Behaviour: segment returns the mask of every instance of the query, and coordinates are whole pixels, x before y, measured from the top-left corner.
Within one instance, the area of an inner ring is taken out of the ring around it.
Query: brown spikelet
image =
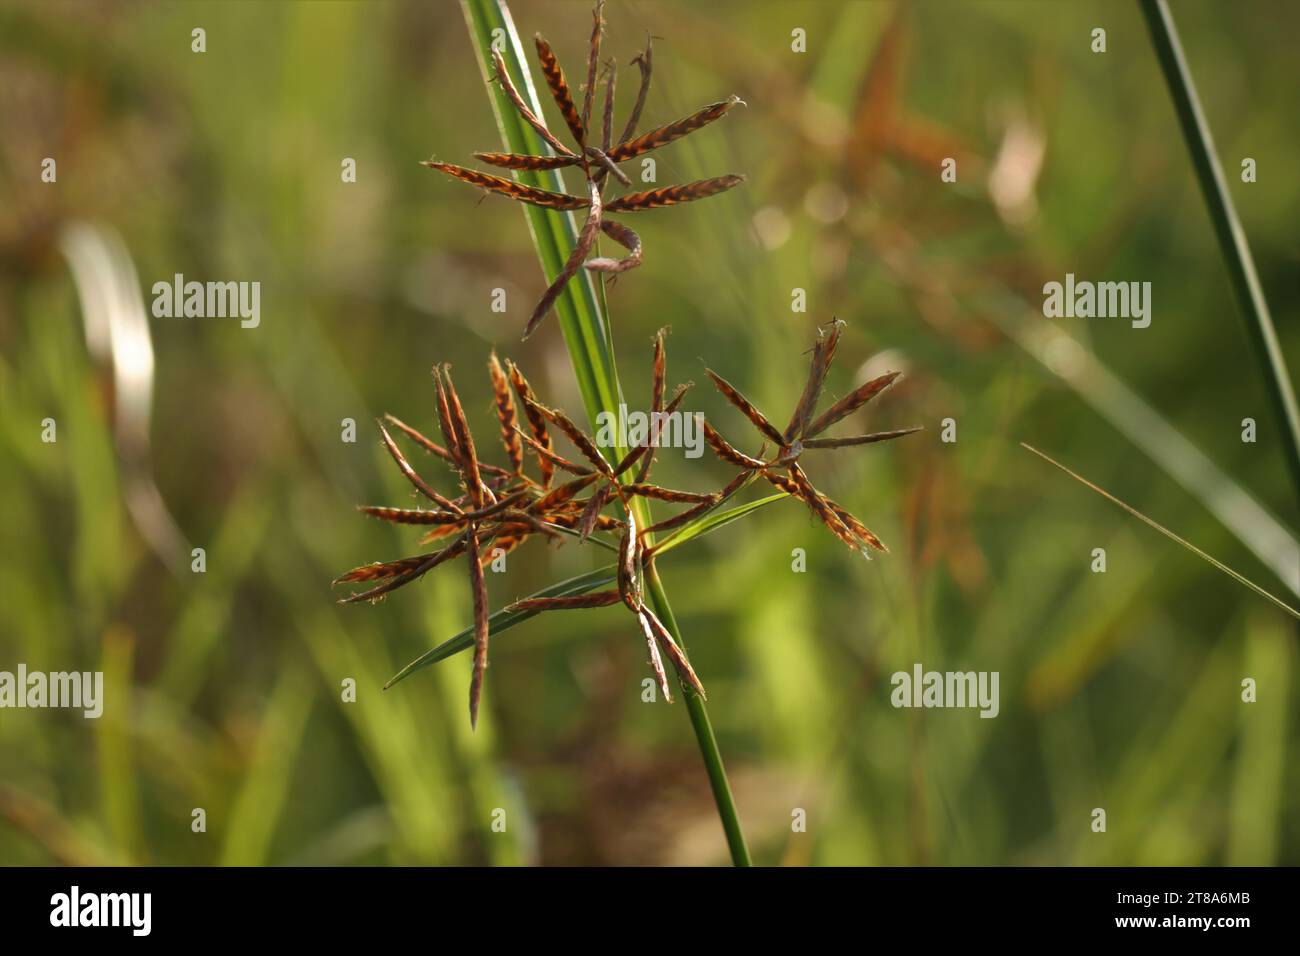
[[[655,333],[652,362],[652,377],[651,410],[655,412],[662,410],[664,397],[666,390],[666,353],[665,342],[666,328],[661,328]]]
[[[686,117],[646,133],[635,139],[623,142],[609,152],[610,159],[616,163],[628,160],[671,143],[719,119],[742,101],[735,95],[726,100],[711,104]]]
[[[776,472],[765,471],[761,474],[766,480],[779,490],[799,499],[803,500],[803,494],[799,485],[787,476]]]
[[[601,148],[607,155],[611,148],[612,129],[617,77],[617,62],[611,59],[605,91],[605,100],[602,124],[602,143]]]
[[[478,464],[475,446],[464,411],[450,374],[450,366],[444,365],[442,371],[446,397],[453,429],[456,436],[462,476],[467,484],[467,491],[475,508],[483,508],[485,501],[485,490]]]
[[[617,589],[578,595],[524,599],[509,605],[506,610],[513,612],[533,612],[602,607],[610,606],[620,603],[621,598]]]
[[[487,502],[483,507],[475,511],[465,513],[462,517],[465,520],[481,521],[495,516],[510,508],[530,494],[529,488],[520,488],[494,501]]]
[[[843,520],[829,505],[824,497],[813,487],[800,466],[795,462],[789,466],[788,473],[799,490],[801,499],[805,502],[816,517],[838,538],[850,549],[861,552],[861,546]]]
[[[634,65],[638,66],[641,76],[637,98],[619,139],[620,143],[626,142],[633,136],[646,102],[651,81],[652,71],[652,38],[648,36],[645,50],[631,61]]]
[[[589,50],[587,79],[585,84],[582,117],[582,128],[586,130],[590,129],[590,121],[595,90],[597,69],[603,28],[602,11],[604,0],[596,0],[593,10],[593,28],[590,41]],[[608,145],[608,134],[606,134],[606,148]]]
[[[559,110],[576,142],[585,148],[586,142],[585,128],[575,105],[563,71],[552,49],[545,39],[538,34],[534,39],[541,67],[548,86]]]
[[[492,548],[481,556],[481,564],[485,566],[489,564],[499,555],[503,556],[512,552],[530,536],[526,531],[518,530],[511,530],[495,538],[492,543]]]
[[[597,238],[602,214],[602,200],[598,184],[593,180],[588,183],[590,198],[589,202],[590,210],[575,246],[558,275],[542,296],[526,324],[523,339],[527,339],[550,310],[564,288],[581,267]]]
[[[660,487],[655,485],[637,482],[628,484],[623,486],[623,492],[629,495],[640,496],[663,501],[677,503],[699,503],[713,500],[713,494],[682,491]]]
[[[719,177],[691,182],[618,197],[605,205],[605,211],[611,213],[641,211],[660,207],[680,204],[706,198],[731,189],[745,181],[744,175],[730,174]]]
[[[415,472],[397,447],[390,434],[381,422],[379,426],[381,432],[383,445],[397,464],[400,471],[415,488],[423,495],[443,508],[455,512],[459,510],[453,503],[430,486]]]
[[[547,514],[558,505],[570,500],[602,476],[594,472],[588,475],[576,478],[569,482],[557,486],[528,507],[529,514]]]
[[[469,703],[471,727],[476,727],[479,706],[488,658],[489,626],[485,577],[483,571],[476,529],[471,525],[466,534],[466,544],[470,567],[470,579],[473,596],[473,606],[475,637],[473,671],[470,688]]]
[[[612,469],[592,440],[570,419],[560,411],[546,407],[532,399],[528,399],[530,407],[534,408],[551,424],[562,430],[580,452],[599,472],[607,477],[613,477]]]
[[[683,684],[692,689],[703,698],[708,699],[704,688],[681,648],[673,638],[671,634],[655,614],[648,608],[643,608],[643,612],[661,646],[670,659]]]
[[[707,500],[673,516],[662,520],[648,527],[645,533],[652,534],[673,529],[685,524],[706,513],[718,505],[721,501],[719,494],[712,494]]]
[[[440,430],[447,445],[447,450],[451,456],[451,461],[458,470],[463,469],[463,462],[457,432],[452,420],[446,387],[443,379],[441,366],[434,366],[433,373],[436,391],[436,409]]]
[[[363,513],[393,523],[419,525],[454,525],[463,524],[466,519],[463,512],[439,511],[429,511],[414,509],[406,509],[377,506],[359,506],[358,510]]]
[[[429,439],[417,430],[390,414],[385,414],[384,420],[402,432],[426,450],[447,461],[454,464],[455,459],[449,450]]]
[[[661,521],[646,529],[646,533],[656,533],[661,531],[670,530],[688,523],[714,509],[727,500],[752,479],[755,472],[744,471],[736,476],[719,492],[712,494],[709,499],[667,519]]]
[[[523,463],[523,450],[517,426],[518,419],[506,375],[495,353],[491,352],[488,365],[494,393],[494,403],[501,431],[501,438],[514,474],[521,475]]]
[[[593,494],[581,515],[578,526],[579,538],[585,541],[590,535],[595,527],[597,517],[611,496],[612,484],[602,484]]]
[[[822,496],[826,504],[841,520],[859,540],[884,553],[888,553],[888,549],[878,537],[873,533],[857,518],[846,509],[826,496]]]
[[[492,152],[475,152],[474,156],[482,162],[501,168],[538,171],[555,169],[578,165],[581,160],[575,156],[535,156],[527,154]]]
[[[372,601],[416,579],[435,567],[464,553],[466,547],[465,542],[461,539],[430,555],[418,556],[423,559],[416,563],[416,558],[403,559],[402,562],[390,562],[390,564],[404,563],[408,565],[397,573],[382,575],[388,579],[382,584],[363,592],[353,594],[341,599],[339,603],[355,603],[363,601]],[[361,568],[349,573],[361,572],[367,569]],[[363,576],[354,580],[367,580]]]
[[[643,481],[649,472],[649,468],[657,452],[661,429],[661,422],[652,419],[651,433],[647,438],[646,442],[630,451],[614,470],[615,476],[622,475],[638,458],[643,461],[637,481]],[[667,407],[661,410],[661,415],[666,416],[675,412],[693,383],[685,383],[677,388],[674,397]]]
[[[436,525],[431,527],[431,529],[422,535],[419,540],[421,544],[429,544],[463,532],[463,524],[449,524],[445,525]]]
[[[457,165],[433,161],[422,161],[422,165],[445,173],[472,185],[539,207],[560,210],[570,210],[584,208],[590,205],[589,199],[530,186],[508,179]]]
[[[802,442],[804,448],[838,448],[870,444],[905,436],[923,430],[923,426],[913,426],[905,428],[885,431],[863,435],[838,438],[816,439],[807,439]]]
[[[825,380],[840,334],[840,323],[834,321],[829,332],[819,332],[813,349],[809,375],[803,392],[784,433],[782,444],[788,444],[802,434],[819,400]]]
[[[708,375],[725,398],[738,409],[766,436],[778,445],[783,444],[783,436],[749,400],[725,379],[709,369],[705,369]]]
[[[642,629],[646,641],[649,662],[666,701],[672,703],[671,691],[661,656],[656,631],[652,626],[649,619],[652,613],[648,608],[642,607],[636,610],[638,620]]]
[[[618,590],[625,604],[635,613],[640,611],[642,604],[641,582],[638,570],[641,549],[639,533],[634,515],[630,509],[626,511],[626,526],[620,541],[617,574]]]
[[[533,407],[534,395],[526,379],[512,362],[507,362],[507,369],[512,385],[521,402],[536,444],[549,450],[553,447],[544,417]],[[554,471],[554,465],[539,453],[539,466],[542,478],[542,488],[549,487]]]
[[[760,459],[754,458],[739,451],[732,446],[706,421],[704,425],[704,432],[706,441],[720,459],[745,469],[761,469],[765,467],[766,463]]]
[[[900,376],[901,372],[891,372],[871,380],[855,389],[835,403],[808,425],[804,432],[807,437],[814,437],[844,418],[891,386]]]
[[[520,431],[520,436],[534,452],[543,457],[553,465],[572,474],[579,476],[592,474],[594,470],[578,464],[562,456],[538,442],[530,436]]]
[[[666,360],[665,337],[666,329],[662,328],[656,332],[653,343],[651,404],[650,408],[652,415],[651,422],[655,421],[653,413],[663,411],[663,403],[666,387]],[[635,483],[643,483],[648,479],[653,463],[654,455],[650,454],[643,459],[636,476]],[[659,437],[657,430],[650,437],[650,444],[656,447]]]
[[[576,162],[578,158],[572,151],[554,136],[545,124],[530,108],[525,102],[510,78],[500,52],[495,50],[492,54],[496,78],[500,80],[504,90],[520,114],[559,155],[571,158]]]
[[[459,525],[472,521],[484,520],[504,511],[527,495],[528,491],[521,489],[475,511],[466,512],[459,509],[452,511],[431,511],[416,509],[406,509],[381,506],[359,506],[359,511],[370,516],[394,523],[418,525]]]
[[[653,446],[647,442],[633,447],[613,469],[613,476],[618,477],[625,473],[631,466],[639,461],[650,460],[655,450]]]
[[[352,569],[333,581],[334,585],[392,578],[417,568],[430,558],[433,554],[423,554],[387,562],[378,562]]]

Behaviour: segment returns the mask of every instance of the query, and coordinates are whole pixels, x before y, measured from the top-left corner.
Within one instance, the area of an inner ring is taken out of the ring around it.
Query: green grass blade
[[[1173,19],[1165,0],[1142,0],[1141,5],[1153,42],[1215,230],[1238,303],[1247,320],[1249,334],[1266,377],[1266,383],[1282,437],[1283,446],[1296,493],[1300,497],[1300,411],[1244,231],[1236,213]]]
[[[1118,498],[1027,443],[1020,442],[1023,447],[1051,464],[1082,484],[1106,498],[1146,524],[1190,551],[1216,568],[1300,621],[1300,611],[1296,610],[1272,594],[1157,522]]]

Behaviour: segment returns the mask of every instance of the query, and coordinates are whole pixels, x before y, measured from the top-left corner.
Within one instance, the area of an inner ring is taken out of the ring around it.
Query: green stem
[[[1139,0],[1147,23],[1216,233],[1238,303],[1248,320],[1247,326],[1259,360],[1265,372],[1271,403],[1281,427],[1284,449],[1296,492],[1300,498],[1300,411],[1244,231],[1238,220],[1173,19],[1165,0]]]
[[[733,864],[738,867],[751,867],[752,863],[743,833],[729,783],[704,700],[694,689],[679,681],[680,693],[685,703],[705,766],[721,823],[725,833]],[[645,569],[645,581],[651,601],[659,618],[685,653],[687,649],[653,560]]]
[[[603,282],[594,281],[589,270],[580,270],[557,300],[555,310],[590,422],[593,426],[602,412],[616,416],[622,393],[613,355],[612,332],[605,304]],[[489,80],[490,45],[495,41],[518,89],[538,117],[543,113],[506,0],[461,0],[484,78]],[[751,866],[725,770],[703,699],[684,686],[682,691],[735,866]],[[576,241],[577,231],[571,215],[525,205],[524,210],[547,282],[555,278]],[[490,97],[506,147],[513,152],[545,155],[550,151],[531,127],[523,123],[498,84],[489,82]],[[684,644],[661,582],[652,564],[645,571],[651,599],[658,616],[684,650]],[[548,189],[564,191],[563,179],[558,170],[546,172],[515,172],[516,179]],[[639,526],[649,527],[649,508],[639,497],[633,501]],[[621,457],[623,448],[617,448],[615,458]]]

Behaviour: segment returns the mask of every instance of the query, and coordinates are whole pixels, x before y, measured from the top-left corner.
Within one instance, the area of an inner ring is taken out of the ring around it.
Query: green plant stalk
[[[596,282],[588,270],[580,270],[558,299],[555,308],[590,422],[594,426],[601,412],[616,415],[622,396],[612,349],[612,332],[604,305],[603,282]],[[491,67],[490,51],[494,38],[519,92],[538,116],[543,114],[506,0],[461,0],[483,76],[489,79],[490,97],[504,143],[509,150],[547,156],[551,150],[519,116],[499,85],[490,81]],[[679,682],[735,866],[752,865],[725,770],[704,701]],[[558,275],[578,236],[572,215],[525,205],[524,209],[547,283]],[[651,562],[645,573],[649,596],[657,615],[685,652],[685,645],[663,587]],[[515,171],[519,181],[553,190],[564,191],[563,178],[558,170],[537,172]],[[641,527],[649,527],[649,507],[638,497],[632,505]],[[620,441],[615,457],[620,459],[626,450]]]
[[[1300,501],[1300,411],[1249,247],[1235,209],[1172,17],[1165,0],[1139,0],[1152,39],[1220,245],[1221,252],[1259,360],[1263,368],[1274,413],[1281,426],[1283,446],[1297,496]]]
[[[741,827],[728,780],[704,700],[693,688],[679,680],[680,694],[686,706],[705,766],[734,865],[748,868],[752,863]],[[645,569],[645,583],[656,612],[685,654],[688,650],[671,609],[654,561]]]

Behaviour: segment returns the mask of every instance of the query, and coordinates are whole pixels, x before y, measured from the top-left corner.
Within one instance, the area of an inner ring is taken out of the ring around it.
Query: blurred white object
[[[1024,227],[1037,216],[1036,188],[1045,152],[1045,140],[1040,129],[1029,121],[1021,107],[1007,110],[1002,141],[987,180],[989,194],[1001,218],[1009,226]]]
[[[113,398],[113,429],[127,507],[141,536],[170,569],[179,573],[187,566],[189,549],[186,540],[169,512],[154,481],[150,459],[150,423],[155,364],[147,316],[136,271],[130,255],[117,233],[107,227],[75,222],[65,228],[58,244],[72,271],[82,311],[88,350],[102,374],[111,376]]]

